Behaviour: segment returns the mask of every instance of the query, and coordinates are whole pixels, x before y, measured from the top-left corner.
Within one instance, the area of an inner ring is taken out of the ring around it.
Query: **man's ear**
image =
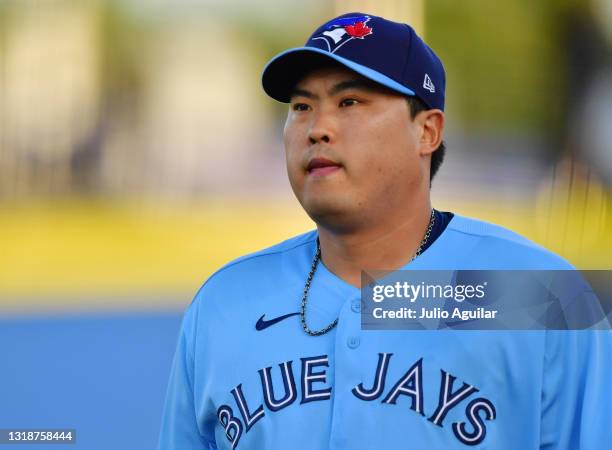
[[[432,110],[421,111],[416,118],[420,122],[422,129],[419,145],[420,147],[420,154],[423,156],[429,155],[435,151],[440,145],[442,143],[445,119],[444,113],[438,109],[430,109]]]

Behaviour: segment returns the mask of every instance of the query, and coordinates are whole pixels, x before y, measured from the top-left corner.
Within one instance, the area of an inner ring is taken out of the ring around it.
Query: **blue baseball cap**
[[[409,25],[391,21],[372,15],[357,12],[342,15],[325,23],[314,32],[303,47],[292,48],[281,53],[270,60],[263,70],[262,83],[264,91],[271,97],[281,102],[288,103],[293,89],[299,80],[312,70],[329,64],[330,60],[348,68],[369,79],[401,94],[418,97],[431,108],[444,110],[445,92],[445,72],[442,62]]]

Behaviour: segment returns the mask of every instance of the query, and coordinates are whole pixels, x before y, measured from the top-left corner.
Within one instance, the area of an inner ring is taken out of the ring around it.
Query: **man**
[[[610,395],[610,335],[579,332],[361,331],[360,272],[381,269],[570,269],[568,263],[514,233],[497,226],[431,209],[429,189],[443,150],[445,74],[441,61],[409,26],[357,12],[333,19],[316,30],[304,47],[289,50],[275,57],[263,71],[263,88],[272,98],[290,104],[284,134],[288,176],[297,198],[318,229],[221,267],[204,285],[185,314],[171,374],[160,439],[160,449],[458,449],[472,447],[494,449],[602,449],[609,445]]]

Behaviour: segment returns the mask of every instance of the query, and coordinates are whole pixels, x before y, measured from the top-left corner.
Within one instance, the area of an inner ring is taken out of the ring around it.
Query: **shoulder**
[[[256,307],[266,303],[274,304],[285,299],[298,298],[304,284],[304,275],[308,272],[316,247],[317,231],[311,231],[256,252],[245,255],[227,263],[215,272],[203,283],[184,313],[182,325],[183,332],[192,346],[197,339],[196,335],[205,341],[218,333],[226,332],[229,327],[251,329],[240,321],[255,317],[262,312]]]
[[[455,215],[449,224],[448,228],[458,233],[481,238],[490,238],[497,239],[504,242],[525,246],[542,248],[528,239],[511,230],[498,225],[481,220],[458,215]]]
[[[296,256],[303,250],[314,246],[317,238],[317,234],[314,230],[286,240],[273,246],[245,255],[227,263],[218,270],[210,277],[209,281],[216,278],[221,278],[228,274],[239,274],[246,271],[250,272],[254,268],[265,269],[267,265],[272,264],[288,257]]]
[[[238,297],[245,298],[254,295],[262,295],[273,288],[277,290],[284,286],[292,283],[294,278],[303,283],[304,267],[308,267],[312,259],[316,246],[317,234],[314,230],[289,239],[275,245],[253,253],[245,255],[227,263],[211,275],[202,286],[194,298],[194,304],[200,297]]]
[[[498,225],[471,218],[455,215],[447,227],[447,231],[450,235],[450,240],[457,246],[457,250],[462,249],[468,253],[465,257],[470,258],[471,262],[491,268],[508,269],[572,270],[573,266],[563,258],[538,244],[513,231]]]

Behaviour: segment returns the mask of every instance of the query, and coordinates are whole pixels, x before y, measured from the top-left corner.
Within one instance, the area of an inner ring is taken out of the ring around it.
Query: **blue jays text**
[[[496,420],[496,410],[494,404],[487,398],[473,395],[480,390],[464,381],[460,387],[455,386],[456,377],[440,368],[440,388],[438,398],[433,401],[426,401],[423,394],[423,358],[418,359],[398,380],[387,380],[387,372],[393,353],[379,353],[377,365],[370,380],[365,380],[351,389],[352,395],[363,401],[379,401],[382,407],[389,407],[396,404],[401,397],[407,397],[411,410],[420,415],[434,426],[443,427],[445,416],[461,402],[469,397],[474,397],[465,407],[465,420],[451,423],[451,431],[458,440],[467,445],[477,445],[486,438],[486,421]],[[232,389],[231,393],[235,401],[234,405],[222,404],[217,411],[217,416],[233,449],[238,446],[242,433],[246,433],[269,413],[279,413],[298,399],[294,362],[290,360],[278,364],[278,369],[267,367],[258,370],[263,398],[263,403],[256,406],[247,404],[241,383]],[[329,360],[327,355],[301,358],[301,367],[299,379],[300,391],[300,404],[317,401],[329,401],[332,395],[332,387],[326,385]],[[282,390],[272,384],[272,370],[280,370],[283,384]],[[394,383],[391,388],[386,388],[389,381]]]

